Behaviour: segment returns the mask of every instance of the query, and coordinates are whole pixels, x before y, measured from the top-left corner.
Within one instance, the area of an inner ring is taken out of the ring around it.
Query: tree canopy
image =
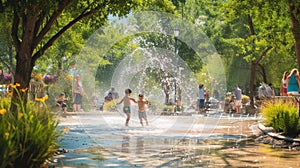
[[[15,81],[21,85],[21,88],[28,88],[31,75],[33,68],[36,64],[37,60],[42,57],[45,53],[54,43],[61,36],[74,25],[80,22],[88,25],[92,27],[98,27],[106,23],[109,15],[121,17],[136,10],[145,9],[154,5],[165,10],[165,11],[172,12],[172,7],[166,0],[159,1],[151,0],[147,1],[137,0],[122,1],[110,0],[91,0],[87,1],[83,0],[38,0],[34,1],[30,0],[2,0],[0,3],[1,17],[7,17],[9,22],[11,23],[11,38],[13,43],[15,54],[16,62]],[[26,99],[26,94],[24,94],[23,99]]]

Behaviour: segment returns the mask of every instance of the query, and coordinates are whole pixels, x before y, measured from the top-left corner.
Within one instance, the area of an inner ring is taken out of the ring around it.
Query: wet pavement
[[[125,127],[125,117],[122,113],[116,112],[93,112],[84,112],[76,114],[69,114],[65,117],[60,117],[59,129],[64,130],[64,135],[59,141],[62,148],[68,151],[54,157],[54,162],[52,165],[56,167],[300,167],[300,162],[296,160],[300,155],[299,151],[293,151],[286,149],[274,149],[270,146],[261,144],[254,142],[254,139],[261,133],[257,126],[261,119],[260,117],[252,117],[240,115],[230,115],[222,113],[212,112],[208,115],[168,116],[152,115],[148,114],[149,126],[142,127],[134,113],[132,116],[129,127]]]

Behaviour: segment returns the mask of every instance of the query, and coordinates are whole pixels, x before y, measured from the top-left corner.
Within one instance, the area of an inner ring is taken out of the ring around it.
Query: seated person
[[[58,107],[58,111],[60,111],[62,109],[65,114],[67,111],[67,105],[64,101],[65,99],[65,95],[66,94],[62,93],[61,92],[60,97],[56,102],[56,106]]]
[[[105,99],[105,102],[109,102],[113,100],[113,96],[111,92],[109,92],[107,96],[103,99]]]

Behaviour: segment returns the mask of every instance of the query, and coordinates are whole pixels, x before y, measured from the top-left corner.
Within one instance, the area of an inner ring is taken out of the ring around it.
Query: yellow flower
[[[9,133],[7,132],[5,132],[5,138],[8,139]]]
[[[22,118],[24,115],[22,112],[18,112],[18,119]]]
[[[45,98],[44,97],[40,99],[40,102],[44,103],[45,102]]]
[[[23,88],[22,87],[21,92],[25,92],[29,89],[27,88]]]
[[[42,75],[40,74],[35,74],[34,77],[35,80],[40,81],[42,80]]]
[[[35,98],[35,100],[43,103],[48,99],[48,95],[45,96],[41,98]]]
[[[12,88],[20,87],[20,84],[18,83],[14,84],[10,84],[8,85]]]
[[[69,75],[68,75],[65,77],[69,80],[73,80],[73,76]]]
[[[16,88],[16,85],[12,84],[8,85],[12,88]]]
[[[6,113],[6,109],[1,109],[0,112],[1,115],[4,115]]]
[[[12,90],[11,92],[10,90],[8,93],[9,96],[12,96],[13,94]]]

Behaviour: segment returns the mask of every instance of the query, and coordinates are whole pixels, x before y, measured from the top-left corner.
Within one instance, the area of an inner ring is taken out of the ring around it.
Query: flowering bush
[[[12,78],[12,74],[4,73],[4,81],[9,82],[10,82]]]
[[[66,79],[68,80],[68,84],[72,84],[73,78],[73,76],[71,75],[66,75]]]
[[[42,167],[46,160],[52,157],[56,150],[57,144],[57,140],[61,134],[56,128],[58,123],[55,119],[53,115],[50,114],[46,106],[39,106],[46,98],[41,99],[41,101],[37,103],[33,103],[29,101],[26,104],[21,101],[17,106],[16,111],[10,111],[10,103],[11,99],[9,97],[5,97],[0,99],[0,154],[0,167]],[[11,88],[15,90],[19,95],[19,84],[13,85],[11,83]],[[20,89],[21,92],[28,90],[26,89]]]
[[[42,79],[42,75],[40,74],[33,74],[33,76],[34,80],[39,81],[43,80]]]
[[[55,75],[45,75],[42,80],[47,84],[54,83],[56,82],[57,78],[57,76]]]
[[[1,83],[0,84],[7,84],[11,82],[12,78],[12,74],[5,73],[0,75],[0,79]]]

